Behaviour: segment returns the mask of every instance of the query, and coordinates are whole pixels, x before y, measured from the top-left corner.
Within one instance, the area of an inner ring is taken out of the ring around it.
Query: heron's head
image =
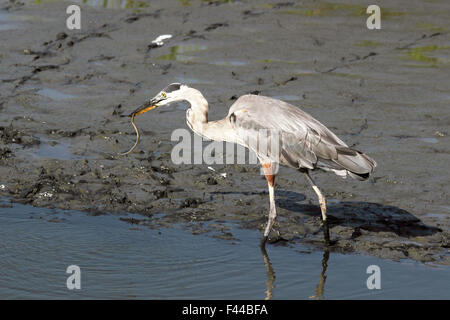
[[[186,92],[189,88],[188,86],[183,84],[177,83],[172,83],[166,87],[161,91],[154,97],[130,114],[136,116],[144,113],[148,111],[167,104],[185,99]]]

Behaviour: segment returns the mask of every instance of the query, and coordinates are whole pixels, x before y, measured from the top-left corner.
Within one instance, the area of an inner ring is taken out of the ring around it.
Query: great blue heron
[[[274,185],[276,170],[280,164],[297,169],[304,174],[317,195],[321,210],[325,241],[329,243],[329,235],[326,210],[326,199],[309,174],[310,170],[321,169],[333,172],[342,177],[350,176],[359,180],[366,180],[376,167],[376,162],[360,151],[350,148],[332,132],[309,114],[294,106],[283,101],[263,96],[249,94],[241,96],[230,108],[227,116],[223,119],[215,121],[208,121],[209,106],[207,101],[199,90],[180,83],[172,83],[165,88],[149,101],[129,115],[133,117],[158,107],[182,100],[186,101],[191,105],[186,114],[187,125],[196,133],[211,140],[238,143],[256,152],[268,183],[270,206],[268,220],[261,243],[263,246],[267,240],[276,218],[276,209],[274,193]],[[279,145],[276,153],[256,148],[259,139],[269,139],[273,131],[277,134]],[[262,130],[270,133],[264,137],[259,134]]]

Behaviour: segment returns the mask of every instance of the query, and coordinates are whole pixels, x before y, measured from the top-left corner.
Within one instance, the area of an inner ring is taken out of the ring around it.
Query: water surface
[[[11,205],[4,198],[0,203],[0,299],[114,299],[123,298],[160,299],[309,299],[321,298],[328,299],[449,299],[448,286],[450,278],[450,268],[441,266],[428,266],[410,261],[394,262],[361,255],[346,255],[324,252],[301,246],[288,247],[268,245],[266,257],[258,247],[259,232],[240,229],[230,226],[240,241],[228,241],[205,235],[193,235],[182,226],[156,230],[141,226],[128,224],[113,215],[92,216],[82,212],[40,208],[17,204]],[[78,265],[81,269],[81,289],[71,291],[66,288],[66,268],[70,265]],[[368,266],[374,264],[381,268],[381,290],[368,290],[366,284]],[[144,218],[135,214],[127,217]]]

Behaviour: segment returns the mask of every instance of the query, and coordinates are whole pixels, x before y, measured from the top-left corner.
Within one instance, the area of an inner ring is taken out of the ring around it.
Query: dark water
[[[259,232],[233,228],[233,232],[241,241],[233,242],[214,238],[207,235],[193,235],[180,226],[169,229],[155,230],[128,224],[111,215],[91,216],[81,212],[45,209],[16,204],[10,207],[9,202],[3,199],[0,214],[0,299],[42,298],[95,299],[135,298],[154,299],[263,299],[268,296],[274,299],[310,299],[318,296],[327,299],[414,299],[449,298],[450,268],[441,266],[427,266],[410,261],[394,262],[366,256],[330,253],[327,261],[327,253],[303,247],[268,246],[269,264],[258,246]],[[66,288],[67,273],[66,268],[70,265],[78,265],[81,269],[81,289],[71,291]],[[369,265],[378,265],[381,269],[381,290],[368,290],[366,284],[367,277],[366,270]]]

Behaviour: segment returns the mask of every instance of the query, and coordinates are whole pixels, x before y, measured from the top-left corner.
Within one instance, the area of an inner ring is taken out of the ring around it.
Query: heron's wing
[[[312,169],[318,165],[332,169],[346,169],[356,172],[362,171],[366,172],[367,168],[361,169],[361,164],[353,158],[357,155],[357,151],[351,149],[333,133],[310,115],[298,108],[282,101],[262,96],[246,95],[238,99],[230,109],[228,117],[242,144],[256,152],[259,157],[277,162],[281,162],[297,168],[302,167]],[[260,148],[260,141],[269,140],[279,142],[278,155],[274,147]]]

